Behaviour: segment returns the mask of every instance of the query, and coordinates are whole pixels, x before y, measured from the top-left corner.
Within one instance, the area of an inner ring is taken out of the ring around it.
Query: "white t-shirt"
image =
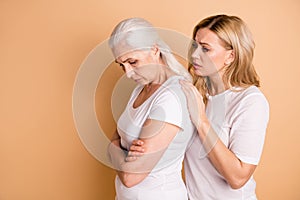
[[[208,97],[208,101],[206,113],[215,131],[221,140],[242,162],[257,165],[259,162],[263,147],[266,129],[269,117],[269,106],[267,100],[257,87],[252,86],[244,90],[236,91],[228,90],[218,95]],[[217,171],[206,156],[207,154],[204,149],[199,138],[200,137],[196,137],[186,154],[185,161],[185,173],[188,192],[190,200],[256,200],[255,190],[256,184],[253,177],[240,189],[232,189],[223,177]],[[241,88],[234,88],[237,90]]]
[[[146,119],[153,119],[169,123],[177,126],[181,128],[170,144],[158,163],[147,177],[142,182],[131,188],[126,188],[116,176],[116,185],[117,200],[154,200],[158,199],[171,200],[187,200],[187,192],[181,176],[182,163],[186,149],[192,138],[195,134],[194,127],[190,120],[185,97],[178,80],[183,78],[179,76],[173,76],[164,82],[143,104],[136,108],[133,108],[133,104],[143,87],[142,85],[137,86],[134,90],[132,94],[125,110],[118,120],[118,132],[121,138],[121,145],[128,150],[133,140],[138,138],[143,125]]]

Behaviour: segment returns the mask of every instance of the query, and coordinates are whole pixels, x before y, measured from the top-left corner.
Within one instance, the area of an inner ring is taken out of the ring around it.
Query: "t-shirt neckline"
[[[131,106],[130,104],[131,109],[135,110],[138,109],[144,105],[145,105],[146,102],[150,100],[149,99],[153,98],[163,87],[164,89],[163,85],[164,87],[167,83],[176,78],[180,79],[181,78],[183,77],[178,75],[174,75],[170,77],[166,80],[166,81],[162,83],[160,87],[149,97],[140,105],[136,107],[133,106],[133,105],[136,100],[136,99],[141,92],[144,86],[145,85],[140,85],[139,87],[141,88],[136,92],[136,96],[135,94],[133,101],[132,99]]]

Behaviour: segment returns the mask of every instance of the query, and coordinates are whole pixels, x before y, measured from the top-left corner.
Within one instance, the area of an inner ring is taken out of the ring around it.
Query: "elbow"
[[[128,174],[127,175],[123,174],[121,178],[119,175],[119,177],[122,183],[125,187],[129,188],[133,187],[139,183],[135,180],[134,180],[132,176]]]
[[[233,189],[236,190],[241,188],[247,183],[248,179],[244,178],[235,178],[229,181],[228,182],[229,186]]]
[[[242,188],[249,180],[251,178],[256,166],[253,165],[249,165],[248,169],[240,171],[238,174],[238,172],[231,174],[228,178],[227,176],[227,181],[228,183],[231,188],[236,190]]]
[[[136,185],[137,184],[132,181],[127,179],[126,179],[122,181],[123,185],[128,188],[130,188]]]
[[[245,183],[236,182],[234,183],[229,183],[229,184],[231,188],[232,189],[236,190],[239,189],[244,186]]]
[[[123,185],[128,188],[130,188],[136,185],[137,184],[135,184],[131,182],[124,182]]]

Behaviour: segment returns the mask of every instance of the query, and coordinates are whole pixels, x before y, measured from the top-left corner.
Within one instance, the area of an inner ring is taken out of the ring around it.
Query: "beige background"
[[[135,16],[144,17],[157,26],[176,30],[190,36],[194,26],[200,19],[212,14],[223,13],[241,16],[248,24],[254,34],[256,45],[255,64],[262,80],[262,89],[269,101],[271,108],[270,122],[267,132],[265,147],[260,165],[255,173],[258,197],[263,200],[295,200],[300,198],[300,185],[299,110],[300,94],[297,86],[299,82],[300,24],[300,2],[296,0],[275,1],[271,0],[236,1],[196,0],[179,1],[173,0],[154,0],[150,1],[136,0],[95,0],[77,1],[71,0],[33,1],[0,0],[0,148],[0,200],[96,200],[103,199],[108,200],[114,198],[114,172],[99,162],[90,155],[82,144],[76,131],[72,115],[72,91],[77,71],[84,59],[95,46],[107,38],[115,25],[122,19]],[[99,84],[102,95],[97,94],[97,112],[100,121],[108,135],[115,129],[109,107],[112,84],[123,74],[118,69],[110,68]]]

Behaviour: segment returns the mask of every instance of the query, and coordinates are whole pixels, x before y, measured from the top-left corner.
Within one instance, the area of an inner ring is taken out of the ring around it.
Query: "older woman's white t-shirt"
[[[125,110],[119,119],[117,124],[122,146],[127,149],[131,146],[132,140],[139,138],[141,129],[146,119],[153,119],[169,123],[180,127],[180,130],[169,145],[167,149],[158,163],[147,177],[142,182],[131,188],[126,188],[117,177],[115,182],[117,197],[118,200],[153,200],[157,199],[172,200],[187,200],[187,194],[185,186],[181,176],[182,163],[186,149],[192,138],[195,134],[194,127],[190,119],[186,102],[186,99],[179,82],[183,77],[179,76],[173,76],[164,82],[143,104],[136,108],[133,108],[133,103],[143,88],[143,86],[137,86],[133,92]]]

